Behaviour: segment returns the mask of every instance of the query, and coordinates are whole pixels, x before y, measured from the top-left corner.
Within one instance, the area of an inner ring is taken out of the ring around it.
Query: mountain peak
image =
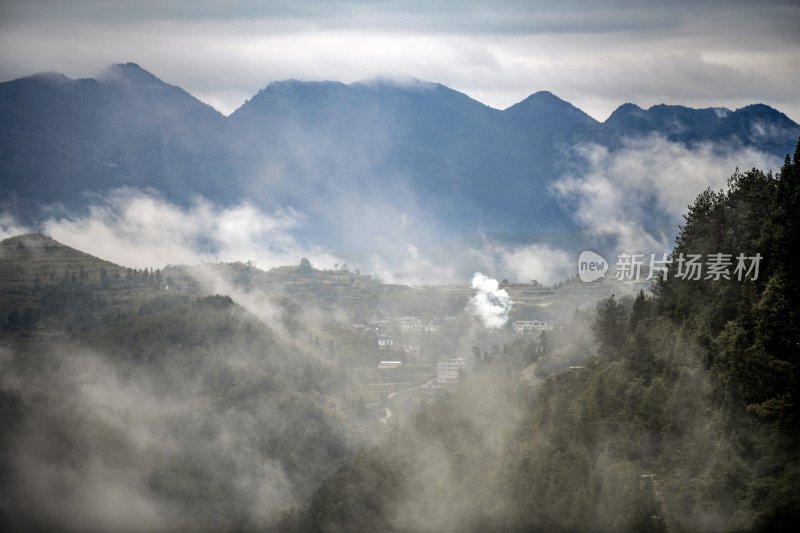
[[[116,271],[123,273],[123,267],[98,258],[59,242],[46,235],[39,233],[27,233],[5,239],[0,242],[0,285],[4,289],[36,286],[35,283],[53,283],[64,278],[69,273],[76,275],[81,271],[90,280],[99,282],[102,278],[101,270],[105,270],[109,273]]]
[[[735,113],[740,114],[749,114],[758,115],[776,120],[789,125],[796,125],[795,122],[782,112],[768,105],[761,103],[755,103],[736,109]]]
[[[101,260],[93,256],[64,244],[43,233],[35,232],[29,232],[6,238],[0,241],[0,260],[7,260],[15,256],[24,255],[28,257],[42,257],[50,255],[69,256],[74,259],[90,260],[97,261],[107,265],[117,266],[107,261]]]
[[[355,82],[349,85],[352,87],[376,88],[404,89],[409,90],[426,90],[440,88],[441,84],[426,81],[416,78],[408,76],[392,77],[381,76]]]
[[[508,108],[506,110],[519,109],[538,109],[562,107],[575,107],[570,104],[549,91],[537,91],[524,99]]]
[[[539,91],[532,94],[523,100],[504,110],[503,113],[514,115],[524,116],[526,120],[561,120],[567,116],[577,120],[581,120],[596,123],[594,119],[584,112],[570,103],[560,98],[551,92],[547,91]]]
[[[541,90],[531,94],[529,97],[524,100],[525,101],[555,102],[556,103],[568,103],[557,96],[553,93],[549,91],[545,90]]]
[[[627,102],[617,107],[604,122],[605,125],[613,125],[627,117],[642,115],[645,111],[637,105],[633,103]]]
[[[123,81],[137,83],[143,83],[152,84],[154,83],[163,84],[164,82],[148,71],[137,64],[132,62],[124,63],[114,64],[106,68],[97,78],[98,80],[114,82]]]
[[[643,111],[641,107],[636,104],[630,102],[626,102],[617,107],[612,114],[612,116],[615,114],[627,114],[629,113]]]
[[[266,87],[258,91],[248,102],[258,102],[266,98],[277,96],[284,97],[292,95],[318,96],[322,94],[346,88],[346,85],[337,81],[310,81],[295,79],[289,79],[270,82]]]
[[[295,90],[301,88],[316,88],[339,87],[343,87],[346,85],[338,81],[326,80],[302,80],[293,78],[291,79],[279,80],[271,82],[263,89],[259,92],[269,91],[290,90]]]
[[[61,73],[53,71],[49,71],[45,72],[37,73],[28,77],[40,80],[56,82],[61,82],[72,81],[72,79]]]
[[[43,243],[51,243],[61,245],[57,241],[41,233],[29,232],[9,237],[0,241],[0,247],[5,246],[12,246]]]

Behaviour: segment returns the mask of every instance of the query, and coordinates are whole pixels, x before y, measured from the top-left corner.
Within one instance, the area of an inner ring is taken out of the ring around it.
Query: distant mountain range
[[[456,235],[482,232],[509,235],[559,234],[575,231],[575,223],[547,188],[571,163],[570,146],[590,141],[614,148],[626,137],[660,133],[669,139],[689,144],[707,140],[754,148],[780,157],[792,150],[800,131],[799,125],[777,110],[757,103],[734,111],[720,108],[700,109],[663,105],[642,109],[632,104],[621,105],[603,124],[549,92],[538,92],[504,110],[493,109],[439,83],[377,81],[353,83],[284,81],[270,84],[227,118],[177,86],[168,85],[134,63],[114,65],[95,79],[73,79],[52,72],[0,83],[0,205],[28,222],[38,219],[41,205],[58,203],[72,209],[86,204],[86,193],[101,193],[118,187],[153,188],[180,205],[199,195],[225,205],[246,200],[268,209],[289,205],[309,216],[313,230],[334,240],[332,226],[364,207],[390,205],[436,223]]]

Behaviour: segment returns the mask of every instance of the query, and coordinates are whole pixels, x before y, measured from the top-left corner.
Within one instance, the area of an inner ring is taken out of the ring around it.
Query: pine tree
[[[601,355],[612,358],[617,358],[621,356],[621,349],[625,340],[625,335],[628,329],[628,320],[626,312],[622,304],[616,300],[614,295],[598,303],[596,322],[591,326],[596,339],[600,345],[599,351]]]

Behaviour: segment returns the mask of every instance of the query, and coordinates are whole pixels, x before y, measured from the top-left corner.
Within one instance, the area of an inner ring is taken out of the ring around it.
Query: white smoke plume
[[[508,294],[504,289],[500,289],[498,280],[490,278],[479,272],[476,272],[473,277],[471,285],[478,292],[470,299],[469,308],[481,321],[487,328],[496,329],[501,327],[507,322],[512,303]]]

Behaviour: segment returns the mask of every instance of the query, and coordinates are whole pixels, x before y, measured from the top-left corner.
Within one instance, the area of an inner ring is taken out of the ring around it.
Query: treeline
[[[71,332],[83,331],[94,328],[101,319],[101,315],[109,309],[108,302],[98,297],[96,290],[82,284],[69,282],[42,286],[30,293],[23,303],[12,303],[8,311],[0,315],[0,329],[8,331],[16,331],[31,332],[44,323]]]
[[[21,302],[11,302],[8,308],[0,310],[0,330],[13,331],[31,331],[43,323],[52,326],[62,327],[71,332],[93,329],[103,318],[103,314],[109,312],[111,308],[110,302],[114,297],[104,297],[104,291],[115,291],[129,289],[145,289],[158,291],[167,289],[180,290],[170,275],[164,276],[160,269],[121,269],[107,270],[103,267],[99,271],[99,279],[93,281],[88,271],[81,267],[77,270],[64,270],[61,276],[57,275],[53,269],[44,282],[36,274],[32,287],[24,292],[24,298],[20,298]]]
[[[52,269],[45,275],[36,274],[33,279],[33,289],[39,289],[45,286],[59,284],[85,285],[106,288],[111,286],[118,287],[126,287],[149,286],[155,287],[165,285],[174,285],[174,281],[171,276],[163,276],[161,269],[144,268],[140,269],[126,268],[117,268],[107,269],[102,266],[96,279],[81,265],[77,270],[65,269],[59,273]]]
[[[537,346],[518,345],[481,354],[477,368],[454,394],[434,402],[324,483],[305,507],[285,517],[284,527],[297,531],[404,530],[433,531],[711,531],[788,529],[800,522],[800,435],[798,431],[798,374],[800,283],[797,261],[800,203],[800,145],[776,175],[755,169],[733,174],[725,191],[704,191],[690,208],[672,254],[726,254],[764,257],[756,279],[680,279],[674,262],[648,295],[601,301],[594,319],[595,354],[572,368],[548,377],[538,389],[520,385],[519,367],[529,361],[544,365],[560,352],[562,361],[576,361],[568,352],[582,351],[584,341],[570,344],[556,335],[544,335]]]

